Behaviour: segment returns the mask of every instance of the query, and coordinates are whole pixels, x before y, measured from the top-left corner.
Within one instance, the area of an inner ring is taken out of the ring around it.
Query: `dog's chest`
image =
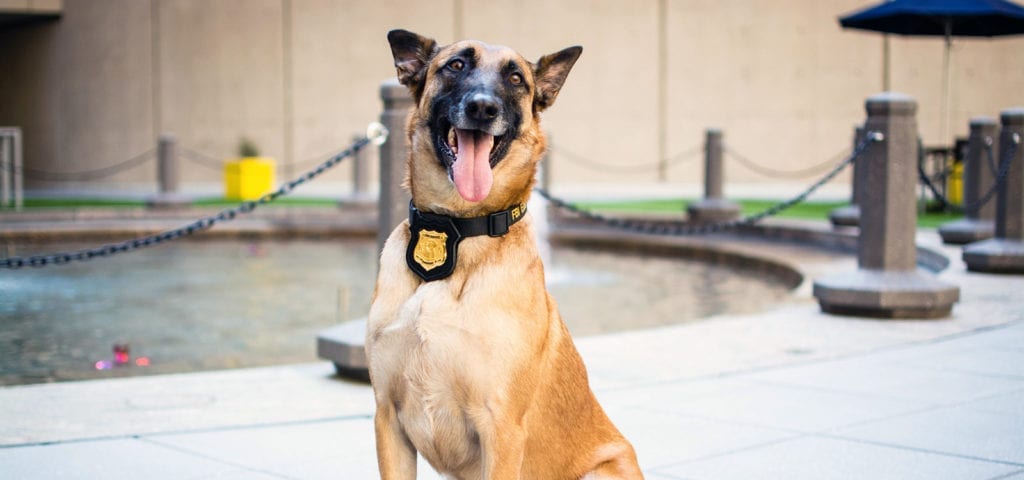
[[[519,349],[513,346],[520,344],[517,331],[506,331],[504,315],[490,305],[480,304],[476,296],[455,297],[447,282],[431,282],[422,285],[402,303],[391,323],[380,331],[374,348],[388,359],[388,380],[400,403],[399,418],[409,438],[420,452],[437,467],[458,468],[478,457],[479,445],[473,419],[474,410],[483,410],[492,395],[501,395],[509,381],[507,367]]]

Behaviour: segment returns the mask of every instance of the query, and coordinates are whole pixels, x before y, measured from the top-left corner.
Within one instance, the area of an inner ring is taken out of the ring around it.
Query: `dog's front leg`
[[[379,470],[382,480],[415,480],[417,464],[415,448],[404,433],[398,421],[397,412],[392,404],[378,405],[374,419],[376,446]]]
[[[477,422],[477,429],[480,436],[483,468],[483,478],[487,480],[519,480],[521,476],[522,464],[524,456],[526,435],[525,431],[517,421],[511,421],[507,418],[496,418],[492,417],[482,422]]]

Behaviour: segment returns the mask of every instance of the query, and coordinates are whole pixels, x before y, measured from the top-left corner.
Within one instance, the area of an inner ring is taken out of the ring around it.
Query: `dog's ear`
[[[582,52],[582,46],[573,46],[552,54],[541,57],[534,67],[534,72],[536,93],[534,97],[534,106],[537,111],[541,111],[551,106],[558,94],[570,71]]]
[[[399,81],[411,90],[414,96],[418,100],[423,90],[427,67],[430,61],[439,49],[435,40],[427,38],[406,30],[396,29],[388,32],[387,37],[390,44]]]

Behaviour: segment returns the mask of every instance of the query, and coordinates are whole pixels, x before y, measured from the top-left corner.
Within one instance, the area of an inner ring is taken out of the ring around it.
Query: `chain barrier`
[[[219,172],[223,170],[224,165],[223,161],[210,155],[184,147],[179,147],[178,151],[179,155],[195,164],[211,170]]]
[[[969,204],[957,206],[950,200],[937,188],[924,170],[923,163],[919,158],[918,167],[918,174],[922,182],[944,209],[949,209],[957,213],[970,214],[976,213],[992,199],[1006,180],[1020,141],[1019,135],[1014,134],[1012,141],[1013,148],[1007,150],[1000,161],[998,171],[994,171],[995,180],[989,189],[979,199]],[[985,146],[990,168],[994,166],[993,141],[987,137]]]
[[[179,147],[179,152],[180,156],[198,165],[211,170],[218,171],[222,171],[224,165],[223,161],[213,156],[185,147]],[[295,168],[308,168],[323,162],[325,158],[331,158],[339,153],[338,149],[334,149],[329,152],[313,157],[301,162],[279,165],[280,168],[288,167]]]
[[[553,144],[550,148],[552,151],[581,166],[594,170],[609,173],[644,173],[664,166],[667,168],[682,164],[697,158],[697,154],[703,151],[704,146],[698,145],[682,151],[672,156],[665,159],[664,162],[658,162],[635,165],[628,165],[610,164],[590,159],[585,156],[573,152],[559,147]]]
[[[23,167],[22,170],[28,179],[43,181],[65,182],[88,181],[106,178],[130,169],[139,166],[155,157],[156,148],[151,148],[122,162],[112,165],[95,169],[76,172],[59,172],[36,169],[29,167]]]
[[[386,139],[389,131],[380,124],[371,124],[366,136],[355,141],[347,148],[306,173],[255,200],[243,202],[239,206],[223,210],[215,215],[203,217],[184,226],[149,236],[87,249],[50,254],[21,257],[0,258],[0,268],[19,269],[26,266],[39,267],[50,265],[59,265],[113,255],[159,244],[191,235],[210,228],[219,223],[235,219],[238,215],[250,213],[258,207],[271,202],[282,196],[287,195],[299,186],[314,179],[346,158],[351,157],[371,142],[380,146]]]
[[[884,135],[880,132],[868,132],[848,157],[838,164],[830,171],[800,194],[788,200],[776,204],[755,214],[737,220],[700,224],[667,223],[663,221],[656,221],[609,217],[583,209],[564,200],[555,197],[542,188],[534,188],[538,193],[557,207],[592,221],[623,230],[629,230],[637,233],[678,236],[706,234],[754,225],[765,218],[775,215],[803,201],[822,186],[830,181],[844,169],[856,161],[867,149],[870,143],[884,141]]]
[[[848,155],[848,150],[845,149],[821,163],[797,170],[779,170],[763,166],[738,153],[727,145],[725,145],[723,150],[739,163],[745,167],[759,174],[770,178],[785,179],[805,179],[819,174],[825,171],[829,166],[834,164],[838,159]]]

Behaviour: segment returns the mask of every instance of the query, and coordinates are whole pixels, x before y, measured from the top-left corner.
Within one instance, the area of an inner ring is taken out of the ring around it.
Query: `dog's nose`
[[[492,95],[484,93],[474,93],[466,104],[466,114],[471,118],[480,121],[487,121],[494,120],[501,112],[501,107],[498,99]]]

